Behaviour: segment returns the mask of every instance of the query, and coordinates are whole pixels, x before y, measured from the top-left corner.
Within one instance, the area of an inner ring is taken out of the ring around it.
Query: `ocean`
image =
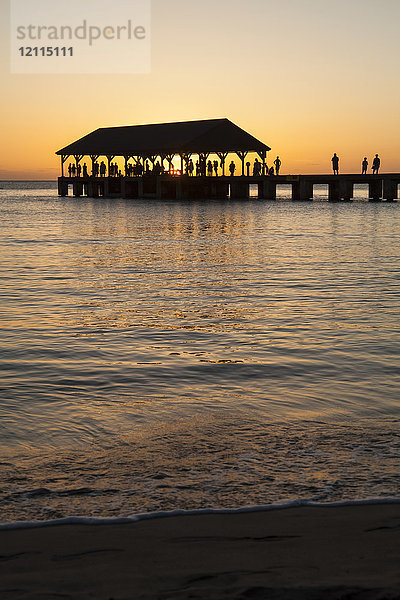
[[[278,201],[158,201],[58,198],[56,182],[0,182],[1,232],[1,260],[0,505],[1,523],[76,517],[121,517],[166,510],[229,509],[296,501],[331,502],[400,497],[400,203],[366,203],[361,189],[354,203],[328,203],[323,188],[312,203],[293,203],[284,196]]]

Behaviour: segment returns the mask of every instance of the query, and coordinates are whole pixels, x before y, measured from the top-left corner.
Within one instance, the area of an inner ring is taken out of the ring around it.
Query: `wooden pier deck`
[[[372,201],[397,201],[399,197],[400,173],[385,173],[376,175],[347,174],[339,175],[309,175],[249,176],[215,176],[211,177],[175,176],[167,174],[154,176],[148,175],[137,177],[67,177],[63,176],[58,178],[58,192],[60,196],[67,196],[71,190],[74,197],[144,199],[246,199],[250,197],[250,186],[258,186],[258,199],[277,200],[277,185],[291,185],[292,201],[309,201],[313,199],[313,189],[315,185],[328,185],[328,200],[332,202],[352,201],[354,185],[361,184],[368,185],[368,198]]]

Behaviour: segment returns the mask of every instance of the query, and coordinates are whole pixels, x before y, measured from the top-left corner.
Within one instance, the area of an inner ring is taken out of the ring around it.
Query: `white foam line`
[[[400,498],[380,497],[361,500],[347,500],[324,503],[306,499],[301,499],[273,504],[242,507],[234,509],[215,509],[211,508],[187,510],[179,509],[168,511],[164,511],[135,514],[129,517],[105,517],[101,518],[87,517],[67,517],[58,519],[41,521],[23,521],[0,524],[0,530],[35,528],[47,527],[61,525],[111,525],[135,523],[144,520],[181,516],[188,516],[222,514],[235,514],[279,510],[305,506],[310,507],[330,508],[335,507],[368,505],[375,504],[400,504]]]

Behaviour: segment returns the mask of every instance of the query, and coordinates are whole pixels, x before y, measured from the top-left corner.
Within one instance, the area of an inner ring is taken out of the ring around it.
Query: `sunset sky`
[[[226,117],[270,146],[272,160],[278,153],[282,160],[282,173],[330,173],[333,151],[341,157],[341,172],[359,172],[362,158],[366,156],[371,160],[376,152],[381,156],[383,172],[400,171],[400,59],[399,42],[400,0],[200,0],[152,0],[152,65],[150,74],[107,75],[10,75],[9,28],[9,0],[0,0],[2,104],[1,117],[0,179],[54,179],[61,169],[55,151],[99,127]],[[67,18],[69,2],[64,2]]]

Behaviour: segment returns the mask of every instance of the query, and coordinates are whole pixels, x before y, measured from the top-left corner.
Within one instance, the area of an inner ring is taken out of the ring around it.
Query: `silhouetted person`
[[[76,168],[75,164],[72,164],[72,177],[75,177],[76,173]]]
[[[213,170],[213,166],[211,160],[209,160],[207,164],[207,174],[208,176],[212,176]]]
[[[73,164],[69,163],[68,168],[69,177],[73,176],[72,175],[72,165]]]
[[[214,173],[215,171],[215,176],[218,176],[218,161],[216,160],[213,161]]]
[[[106,166],[103,160],[100,165],[100,177],[104,177],[106,174]]]
[[[339,158],[335,152],[331,160],[332,162],[333,173],[336,175],[340,174],[339,173]]]
[[[192,158],[191,160],[190,158],[188,167],[189,175],[192,176],[193,176],[194,168],[194,164]]]
[[[81,176],[82,168],[80,164],[78,164],[77,167],[77,176],[79,177]]]
[[[250,175],[250,168],[251,164],[248,160],[248,162],[246,162],[246,167],[247,177],[251,176]]]
[[[280,156],[277,156],[274,162],[275,166],[276,175],[279,175],[279,173],[281,165],[281,161],[279,157]]]
[[[93,173],[96,178],[99,174],[99,164],[96,162],[94,162],[93,167]]]
[[[362,162],[362,174],[367,174],[368,162],[367,157],[364,157],[363,161]]]
[[[233,162],[235,161],[231,161],[230,165],[229,166],[230,175],[233,176],[234,176],[235,171],[236,167],[235,163]]]
[[[85,162],[83,165],[83,177],[88,177],[87,165]]]
[[[259,176],[261,169],[261,164],[258,160],[257,157],[254,162],[253,169],[253,176]]]
[[[376,154],[374,159],[373,161],[372,168],[373,174],[378,174],[378,173],[380,166],[380,159],[378,156],[378,154]]]

